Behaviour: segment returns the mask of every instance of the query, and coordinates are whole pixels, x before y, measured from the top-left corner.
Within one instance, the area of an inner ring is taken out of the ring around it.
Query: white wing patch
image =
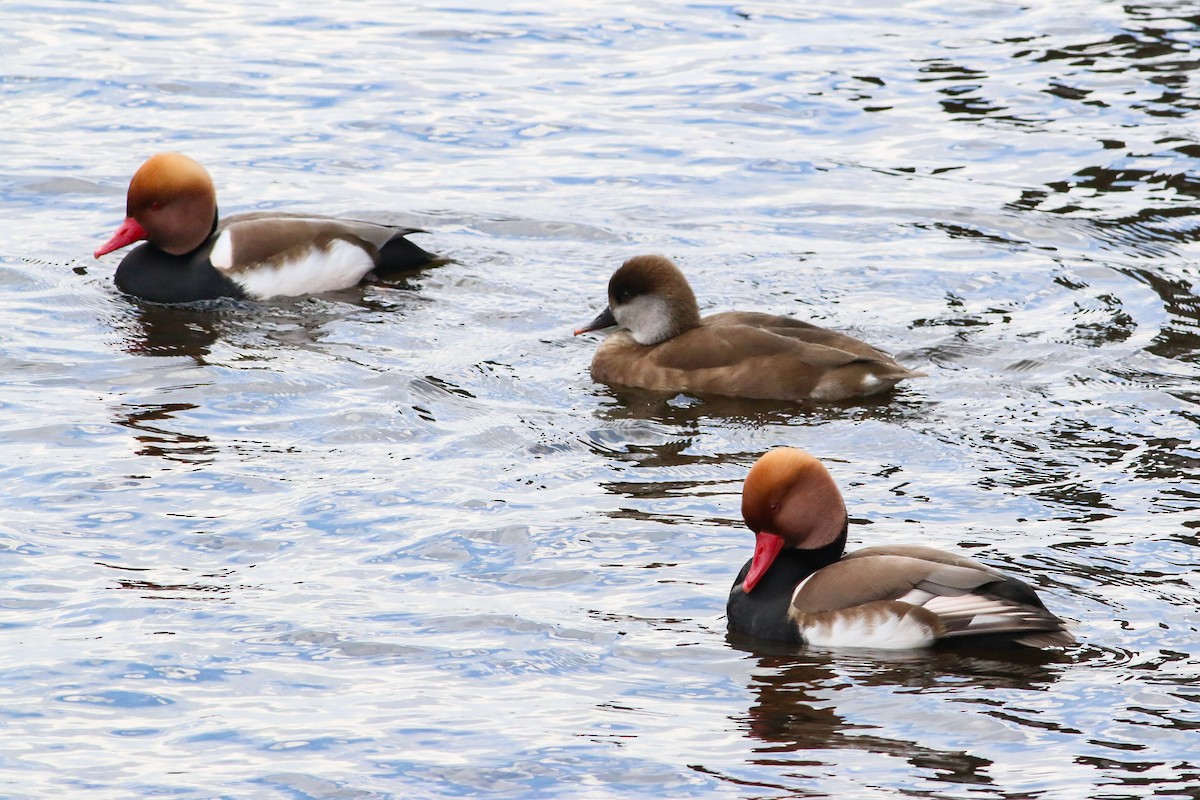
[[[210,253],[209,258],[214,267],[221,271],[225,271],[231,268],[233,263],[232,244],[232,236],[227,230],[219,235]]]
[[[273,297],[306,295],[349,288],[358,284],[374,267],[372,257],[360,247],[350,242],[338,239],[333,241],[325,248],[313,247],[300,257],[288,260],[277,265],[260,265],[228,276],[242,287],[249,296],[259,299],[269,299]],[[228,233],[222,233],[214,245],[210,259],[218,269],[227,270],[231,267],[232,249]]]

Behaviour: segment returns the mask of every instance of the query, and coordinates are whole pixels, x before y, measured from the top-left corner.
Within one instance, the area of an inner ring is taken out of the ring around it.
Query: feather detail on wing
[[[407,230],[351,220],[316,216],[270,213],[233,215],[218,226],[218,244],[227,249],[218,259],[214,257],[214,265],[236,278],[237,273],[265,266],[276,266],[307,257],[310,253],[324,251],[335,242],[344,242],[361,249],[368,260],[373,260],[378,250],[397,234]]]
[[[1006,599],[974,594],[967,594],[957,597],[935,596],[920,605],[935,614],[944,629],[944,638],[996,633],[1015,634],[1026,632],[1050,632],[1062,630],[1062,623],[1043,609],[1017,603]]]
[[[416,230],[355,220],[310,215],[269,212],[230,216],[220,224],[208,255],[211,264],[240,287],[249,296],[259,299],[317,293],[353,287],[377,269],[410,268],[430,262],[433,257],[402,237]]]
[[[898,646],[877,642],[865,635],[868,628],[887,629],[877,618],[882,613],[909,617],[921,611],[935,622],[927,623],[938,640],[992,634],[1011,636],[1017,643],[1040,642],[1062,647],[1074,641],[1059,618],[1047,611],[1030,587],[969,559],[920,546],[903,548],[877,548],[853,553],[813,574],[796,588],[790,612],[808,638],[807,625],[826,638],[834,628],[866,638],[842,645],[869,647]]]
[[[843,333],[790,317],[759,312],[729,311],[708,315],[702,319],[702,327],[746,326],[762,330],[797,341],[837,349],[857,357],[872,360],[891,360],[890,354],[863,341]]]
[[[800,401],[809,399],[834,400],[875,394],[914,374],[886,357],[875,361],[834,347],[802,341],[767,330],[738,325],[693,328],[658,345],[638,345],[624,330],[607,337],[593,358],[592,377],[599,381],[662,391],[681,391],[749,398]]]
[[[221,220],[218,231],[250,223],[275,225],[286,231],[290,225],[299,225],[297,229],[317,232],[341,238],[355,238],[367,243],[378,249],[394,237],[425,232],[420,229],[354,219],[313,214],[270,211],[234,214]]]
[[[984,584],[1003,579],[992,571],[941,563],[901,555],[873,555],[865,557],[845,558],[814,573],[797,591],[792,603],[799,611],[806,612],[838,610],[880,600],[898,600],[917,588],[931,595],[961,595]]]
[[[859,359],[858,355],[822,344],[807,343],[760,328],[745,326],[723,325],[711,327],[704,326],[690,330],[659,345],[655,354],[655,361],[661,367],[669,369],[694,370],[726,367],[743,363],[750,359],[765,357],[789,357],[798,363],[826,369],[843,365]]]

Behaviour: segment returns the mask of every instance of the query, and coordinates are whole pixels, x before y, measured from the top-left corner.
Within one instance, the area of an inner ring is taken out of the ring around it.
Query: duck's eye
[[[156,201],[151,203],[150,207],[152,211],[153,210],[157,211],[162,209],[163,205],[161,202]]]

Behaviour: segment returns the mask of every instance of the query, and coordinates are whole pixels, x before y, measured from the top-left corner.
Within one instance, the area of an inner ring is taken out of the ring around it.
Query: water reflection
[[[131,354],[158,357],[182,356],[191,358],[198,365],[204,365],[213,344],[220,338],[224,324],[220,314],[213,308],[167,306],[131,300],[133,314],[126,327],[124,349]]]
[[[917,4],[765,5],[753,14],[710,5],[562,6],[532,14],[442,7],[399,17],[377,0],[294,12],[253,2],[216,14],[133,2],[120,38],[85,4],[32,14],[13,3],[15,42],[7,168],[8,253],[35,258],[4,261],[9,506],[3,627],[23,655],[5,674],[16,780],[40,797],[107,773],[121,796],[242,796],[263,785],[311,796],[459,796],[502,788],[510,796],[569,794],[574,786],[605,797],[1005,796],[1183,793],[1195,782],[1196,583],[1200,320],[1194,252],[1200,236],[1195,77],[1198,20],[1187,4]],[[857,513],[878,521],[879,538],[921,536],[1037,578],[1087,642],[1069,663],[1011,663],[985,653],[927,653],[912,661],[758,649],[735,653],[708,627],[749,544],[735,509],[745,469],[765,448],[787,441],[844,458]],[[273,207],[414,206],[467,209],[409,221],[478,263],[337,296],[199,310],[140,306],[59,271],[110,220],[149,122],[156,142],[204,149],[231,194]],[[589,353],[544,332],[574,315],[623,254],[654,249],[736,266],[713,278],[730,303],[812,301],[849,326],[870,314],[933,369],[898,393],[849,406],[789,406],[603,390],[578,377]],[[106,719],[85,704],[45,703],[47,696],[129,697],[149,664],[219,673],[220,684],[173,689],[171,718],[140,723],[133,702]],[[378,74],[400,48],[411,76]],[[171,776],[137,754],[154,751],[177,762]],[[593,701],[608,697],[600,729],[586,717]],[[105,193],[60,189],[75,174]],[[399,649],[432,636],[429,657]],[[378,752],[405,753],[379,770]],[[264,589],[239,590],[251,573]]]
[[[930,691],[935,694],[952,692],[982,696],[997,690],[1046,691],[1056,682],[1066,656],[1042,651],[993,651],[976,648],[954,648],[946,650],[885,652],[876,656],[866,651],[829,653],[752,640],[732,634],[727,637],[732,647],[755,654],[757,662],[749,689],[755,700],[746,713],[745,735],[758,741],[756,763],[776,765],[786,762],[783,754],[794,754],[791,764],[825,763],[832,767],[845,760],[835,755],[821,756],[822,751],[853,750],[899,758],[942,782],[973,785],[994,783],[987,770],[994,762],[964,750],[930,747],[912,739],[869,733],[880,728],[870,722],[856,721],[838,709],[838,698],[852,691],[860,696],[872,687],[895,690],[895,694]],[[1030,710],[1026,724],[1041,724]],[[927,712],[914,708],[914,716]]]
[[[1147,115],[1177,117],[1200,107],[1198,101],[1171,90],[1187,86],[1200,61],[1195,58],[1188,31],[1196,25],[1196,18],[1183,18],[1171,13],[1169,28],[1143,24],[1162,12],[1160,8],[1129,6],[1128,10],[1132,18],[1128,28],[1107,39],[1067,44],[1061,44],[1043,49],[1024,49],[1014,54],[1018,58],[1031,58],[1038,63],[1066,62],[1067,67],[1082,68],[1082,72],[1103,73],[1116,67],[1145,75],[1148,83],[1164,89],[1158,97],[1136,103],[1132,107],[1143,109]],[[1078,90],[1067,96],[1071,99],[1083,99],[1092,92]],[[1191,21],[1191,26],[1180,28],[1179,22]],[[1103,100],[1091,100],[1092,104],[1104,106]]]
[[[164,568],[135,567],[123,566],[96,561],[99,566],[118,571],[115,589],[137,591],[144,600],[228,600],[232,591],[254,588],[246,585],[231,585],[228,581],[236,575],[234,569],[222,569],[214,572],[192,575],[194,571],[187,568],[166,568],[186,574],[183,579],[165,580],[157,576]]]
[[[135,432],[134,438],[141,446],[135,451],[139,455],[156,457],[187,464],[201,464],[210,463],[218,452],[218,448],[212,444],[208,436],[201,434],[191,434],[173,430],[161,423],[173,420],[177,414],[197,409],[198,405],[191,403],[163,403],[159,404],[120,405],[114,423]]]
[[[700,435],[702,429],[716,425],[724,427],[756,430],[789,425],[816,425],[835,420],[883,420],[897,422],[920,420],[930,410],[930,403],[911,387],[900,388],[884,394],[850,401],[799,404],[767,400],[755,400],[720,396],[660,393],[638,389],[607,386],[598,389],[597,393],[612,399],[597,412],[600,419],[615,424],[601,430],[608,431],[629,430],[622,423],[640,420],[670,429],[675,436],[690,438]],[[622,448],[607,449],[614,443],[612,434],[597,436],[597,452],[609,456],[622,457]],[[672,465],[674,456],[670,452],[671,444],[655,455],[664,459],[659,465]],[[646,459],[638,458],[639,463],[650,464]]]
[[[919,81],[926,82],[949,83],[936,91],[948,98],[940,101],[941,109],[957,118],[981,117],[988,115],[997,115],[1005,119],[1013,120],[1014,118],[1000,115],[1007,107],[994,104],[980,95],[988,76],[979,70],[938,58],[924,63],[920,68],[921,77]]]
[[[866,417],[893,418],[892,412],[919,411],[922,407],[918,389],[908,386],[898,387],[890,392],[852,400],[811,403],[790,403],[779,401],[747,399],[713,395],[671,394],[631,388],[608,386],[598,390],[618,402],[603,408],[602,416],[609,419],[644,418],[672,424],[691,423],[706,419],[718,419],[728,423],[758,427],[788,422],[798,418],[821,422],[831,418]]]
[[[1195,363],[1200,355],[1200,301],[1191,282],[1180,277],[1168,277],[1155,270],[1147,269],[1130,269],[1125,271],[1129,276],[1149,286],[1161,299],[1171,324],[1161,330],[1146,350],[1163,358]],[[1200,242],[1200,224],[1195,232],[1195,240]]]
[[[223,300],[174,305],[155,304],[132,298],[124,298],[131,313],[116,322],[124,334],[123,349],[131,354],[155,357],[188,357],[198,366],[206,366],[212,349],[219,339],[234,337],[243,339],[248,335],[263,335],[289,345],[313,343],[319,339],[325,324],[345,317],[348,304],[353,312],[395,316],[425,304],[419,292],[423,273],[417,272],[381,282],[315,296],[258,302]]]

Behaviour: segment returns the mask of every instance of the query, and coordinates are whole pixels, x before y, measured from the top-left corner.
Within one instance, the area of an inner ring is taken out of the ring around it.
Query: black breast
[[[821,568],[839,560],[844,552],[848,530],[845,524],[836,540],[820,548],[809,550],[784,548],[749,595],[741,587],[752,561],[747,561],[736,578],[727,603],[727,623],[729,630],[762,639],[799,643],[803,641],[798,626],[789,618],[791,604],[796,585]]]
[[[742,582],[752,563],[748,560],[739,573],[730,592],[727,604],[727,622],[729,630],[762,639],[800,643],[801,639],[798,627],[789,619],[789,611],[794,590],[797,584],[811,572],[788,553],[784,550],[749,595],[741,589]]]
[[[245,294],[241,287],[223,274],[212,265],[208,257],[210,248],[207,243],[195,252],[180,256],[170,254],[149,243],[143,243],[127,254],[116,270],[114,281],[121,291],[149,301],[163,303],[183,303],[227,297],[238,299],[244,298]]]

